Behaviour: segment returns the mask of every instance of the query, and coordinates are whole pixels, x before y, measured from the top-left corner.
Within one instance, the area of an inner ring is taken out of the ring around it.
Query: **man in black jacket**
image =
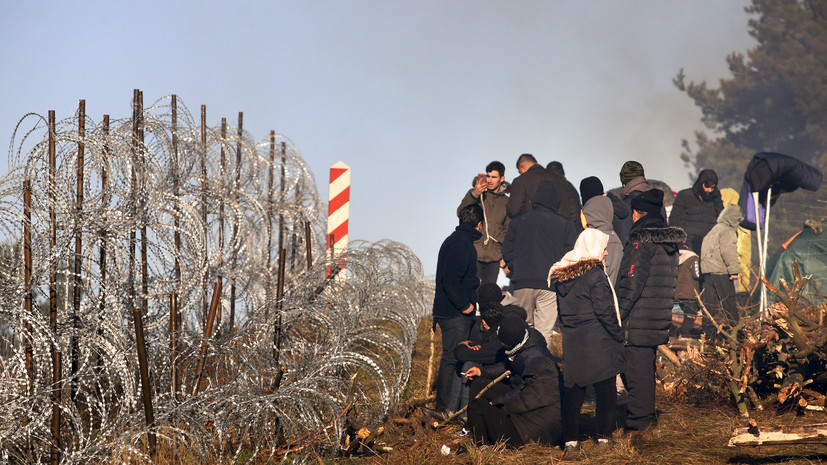
[[[460,341],[468,340],[475,314],[479,281],[477,274],[477,253],[473,242],[480,238],[483,218],[482,208],[477,204],[471,204],[462,209],[459,215],[459,224],[454,231],[443,243],[438,254],[433,309],[434,325],[439,325],[442,337],[442,354],[437,378],[436,399],[436,410],[442,412],[456,409],[456,405],[447,405],[452,389],[460,389],[455,384],[454,372],[457,362],[453,350]]]
[[[716,225],[718,216],[724,209],[720,191],[717,186],[718,182],[717,174],[712,169],[704,169],[699,173],[698,177],[691,188],[682,190],[677,194],[669,216],[669,225],[682,228],[687,233],[687,245],[695,254],[700,255],[702,242],[707,233]]]
[[[548,182],[539,183],[534,196],[533,209],[513,219],[506,234],[502,249],[503,265],[510,277],[514,287],[513,296],[519,306],[526,310],[528,324],[536,329],[550,342],[553,328],[557,319],[556,293],[548,287],[547,277],[549,268],[573,247],[580,230],[573,222],[557,213],[560,202],[560,194],[555,184]]]
[[[506,207],[507,213],[512,219],[531,210],[535,192],[539,184],[543,182],[551,182],[557,187],[560,199],[558,213],[578,225],[580,211],[576,197],[572,197],[564,178],[547,170],[537,163],[536,158],[530,154],[522,154],[517,161],[517,168],[520,175],[513,180],[510,190],[511,194]]]
[[[632,199],[632,216],[634,222],[625,246],[617,284],[617,295],[625,341],[626,362],[625,377],[628,392],[626,430],[641,430],[656,423],[655,402],[655,357],[658,345],[668,342],[671,314],[678,272],[678,247],[685,242],[686,235],[682,229],[667,226],[661,214],[664,193],[658,189],[651,189]]]

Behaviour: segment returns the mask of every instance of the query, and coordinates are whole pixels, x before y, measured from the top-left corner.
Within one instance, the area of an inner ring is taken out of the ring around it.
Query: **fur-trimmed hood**
[[[603,267],[603,263],[600,259],[592,258],[573,263],[573,264],[558,268],[552,271],[549,276],[549,280],[551,283],[558,282],[563,282],[575,279],[582,276],[591,269],[597,267]]]
[[[642,227],[643,228],[633,229],[628,236],[627,243],[650,243],[671,245],[678,246],[686,242],[686,234],[682,228],[674,227],[668,227],[662,228],[656,227],[652,228]]]

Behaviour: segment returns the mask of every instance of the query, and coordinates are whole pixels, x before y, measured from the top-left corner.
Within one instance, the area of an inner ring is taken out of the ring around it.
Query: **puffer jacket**
[[[736,275],[740,273],[740,266],[737,248],[737,231],[739,223],[745,218],[740,207],[736,205],[730,205],[725,208],[718,217],[716,224],[703,240],[700,264],[702,274],[719,274]]]
[[[512,371],[509,380],[511,390],[491,401],[496,406],[501,407],[503,412],[510,417],[523,442],[535,441],[547,444],[558,444],[562,435],[561,405],[558,369],[547,347],[545,338],[535,328],[529,328],[529,339],[521,350],[513,358],[493,365],[486,365],[481,368],[482,376],[493,379],[504,373],[506,369]]]
[[[510,222],[510,218],[505,211],[509,198],[510,184],[504,181],[496,191],[486,191],[477,197],[472,187],[463,198],[457,210],[457,216],[463,208],[472,204],[478,203],[483,207],[484,217],[482,235],[474,244],[477,251],[478,261],[485,262],[498,262],[502,257],[501,247]]]
[[[560,203],[560,193],[553,183],[544,182],[539,185],[534,196],[534,208],[530,211],[512,219],[504,241],[502,250],[503,258],[511,271],[511,279],[515,289],[529,288],[534,289],[548,289],[547,276],[549,268],[573,247],[580,230],[573,222],[557,213],[557,209]]]
[[[616,315],[612,293],[607,276],[599,259],[588,259],[554,270],[549,279],[554,282],[558,297],[558,312],[562,335],[564,366],[563,373],[565,387],[579,386],[583,387],[612,377],[622,372],[623,362],[623,335]]]
[[[716,186],[712,193],[708,194],[703,190],[703,185],[706,181],[717,185],[717,176],[713,170],[705,169],[700,172],[697,179],[691,188],[682,190],[676,196],[669,218],[669,225],[682,228],[687,233],[687,244],[696,254],[700,254],[703,237],[715,226],[718,216],[724,208],[720,191]]]
[[[678,247],[685,242],[686,234],[681,228],[667,227],[662,217],[658,214],[651,213],[634,222],[624,249],[624,253],[616,288],[626,344],[634,346],[654,347],[667,342],[678,271]]]

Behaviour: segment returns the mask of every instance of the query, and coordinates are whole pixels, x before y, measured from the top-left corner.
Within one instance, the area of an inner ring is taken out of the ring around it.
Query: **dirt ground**
[[[453,434],[460,426],[450,426],[440,429],[432,429],[430,421],[417,410],[400,410],[395,418],[404,418],[404,422],[388,420],[385,433],[376,444],[391,447],[391,452],[359,455],[350,459],[337,458],[336,463],[400,465],[405,464],[532,464],[571,463],[608,465],[633,463],[638,464],[811,464],[827,462],[827,445],[764,446],[760,447],[728,447],[727,443],[735,427],[747,426],[746,420],[739,417],[733,404],[728,400],[711,395],[677,398],[673,393],[665,392],[660,382],[657,403],[659,422],[658,427],[626,437],[621,428],[615,431],[613,448],[599,451],[588,437],[593,430],[593,411],[584,410],[581,414],[582,453],[564,454],[559,448],[532,444],[516,449],[508,449],[501,445],[477,447],[470,438],[456,438]],[[428,363],[430,321],[422,322],[415,351],[410,383],[401,400],[402,405],[424,397]],[[827,423],[827,416],[822,412],[809,412],[805,414],[791,410],[778,410],[777,405],[769,404],[765,410],[751,413],[759,426]],[[441,350],[437,331],[435,349],[437,359]],[[623,414],[624,406],[619,406],[619,413]]]

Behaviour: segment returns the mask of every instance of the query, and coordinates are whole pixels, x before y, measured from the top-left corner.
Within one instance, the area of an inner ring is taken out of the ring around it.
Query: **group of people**
[[[678,193],[668,217],[664,205],[664,192],[647,182],[642,164],[629,160],[620,168],[621,196],[605,192],[601,180],[593,176],[582,179],[578,190],[566,178],[562,165],[556,161],[543,168],[531,154],[522,154],[515,163],[519,174],[510,184],[505,179],[505,165],[493,161],[476,178],[457,209],[459,225],[443,243],[438,254],[433,311],[434,325],[441,329],[443,351],[437,377],[435,409],[425,409],[427,414],[447,420],[466,407],[463,430],[483,444],[503,440],[514,446],[533,441],[562,445],[568,451],[579,449],[579,414],[589,387],[595,392],[596,441],[599,447],[609,447],[614,428],[619,374],[628,393],[624,428],[631,432],[656,425],[655,396],[655,361],[657,346],[668,342],[674,301],[685,305],[687,314],[697,310],[676,290],[679,286],[709,289],[718,305],[735,291],[731,281],[739,269],[733,234],[743,217],[738,206],[723,207],[714,171],[703,169],[693,187]],[[562,333],[562,375],[549,347],[552,335]],[[501,268],[510,279],[512,293],[504,292],[496,283]],[[725,312],[735,317],[737,309],[727,307]]]

